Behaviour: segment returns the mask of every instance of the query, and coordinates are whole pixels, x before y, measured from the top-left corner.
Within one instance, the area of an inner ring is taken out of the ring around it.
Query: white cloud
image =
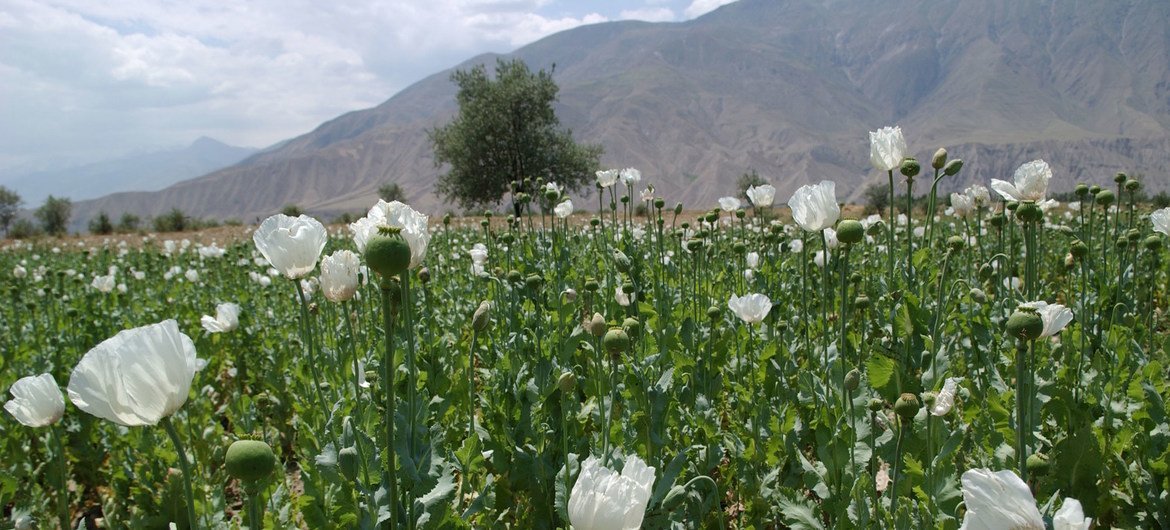
[[[733,2],[735,0],[693,0],[690,4],[683,12],[688,19],[697,17],[707,13],[719,7]]]
[[[204,135],[239,145],[263,146],[301,134],[342,113],[379,104],[409,84],[483,52],[507,52],[558,31],[614,19],[667,21],[727,2],[718,0],[696,0],[683,10],[687,0],[599,0],[583,3],[566,0],[370,0],[335,2],[312,0],[252,0],[247,2],[127,0],[104,2],[89,0],[1,0],[0,9],[0,124],[0,169],[43,159],[108,159],[129,151],[185,144]]]

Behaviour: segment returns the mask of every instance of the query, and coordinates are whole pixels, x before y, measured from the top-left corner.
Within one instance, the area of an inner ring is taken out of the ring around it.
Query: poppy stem
[[[175,447],[178,455],[180,469],[183,478],[184,494],[186,499],[189,527],[192,530],[198,529],[191,479],[191,471],[184,447],[170,417],[168,416],[159,420]]]

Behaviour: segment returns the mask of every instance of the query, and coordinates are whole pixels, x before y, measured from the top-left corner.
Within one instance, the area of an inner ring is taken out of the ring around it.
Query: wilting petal
[[[63,416],[65,405],[61,390],[51,374],[46,373],[35,376],[24,377],[13,383],[9,390],[13,397],[4,404],[4,408],[19,422],[29,427],[44,427],[57,422]]]

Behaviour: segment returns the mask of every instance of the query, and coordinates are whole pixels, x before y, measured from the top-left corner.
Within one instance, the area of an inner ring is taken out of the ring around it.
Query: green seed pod
[[[680,224],[681,229],[685,230],[690,228],[690,223],[685,221]],[[682,232],[680,231],[676,231],[676,234],[680,234],[681,236]]]
[[[633,294],[636,290],[634,285],[630,282],[624,282],[621,287],[623,294]]]
[[[1026,460],[1026,465],[1029,475],[1038,477],[1046,475],[1050,468],[1050,459],[1046,454],[1040,453],[1035,453],[1028,456]]]
[[[1117,238],[1115,245],[1118,250],[1124,250],[1128,245],[1128,239],[1123,235]]]
[[[869,411],[874,412],[880,412],[884,407],[884,402],[879,398],[872,398],[869,402],[868,407]]]
[[[554,202],[558,199],[560,195],[557,191],[553,190],[547,190],[544,194],[546,200],[550,202]]]
[[[592,293],[598,291],[599,287],[599,284],[597,280],[591,278],[587,279],[584,285],[585,290]]]
[[[1114,182],[1118,184],[1122,184],[1128,180],[1128,176],[1123,172],[1119,172],[1113,178]]]
[[[642,324],[637,318],[629,317],[623,321],[622,329],[628,334],[631,339],[636,339],[641,335],[642,329]]]
[[[998,212],[990,217],[989,222],[994,228],[998,229],[1002,229],[1006,221],[1006,217],[1003,212]]]
[[[1126,237],[1131,243],[1135,243],[1141,240],[1142,238],[1141,232],[1137,229],[1129,229],[1126,233]]]
[[[338,454],[338,462],[341,473],[347,479],[351,481],[357,480],[359,465],[359,455],[355,446],[349,446],[341,449]]]
[[[939,148],[935,153],[932,158],[931,164],[933,169],[939,170],[943,169],[947,162],[948,157],[948,153],[945,148]]]
[[[1019,205],[1016,211],[1017,217],[1023,221],[1028,222],[1040,222],[1043,218],[1043,212],[1034,201],[1022,201]]]
[[[481,227],[487,229],[490,225],[490,221],[486,219],[480,221],[480,223]]]
[[[947,176],[953,176],[959,173],[963,166],[963,161],[960,159],[955,159],[950,161],[945,165],[943,169],[943,173]]]
[[[1005,206],[1006,209],[1014,213],[1019,208],[1020,204],[1018,201],[1008,201]]]
[[[511,283],[515,283],[517,284],[523,281],[524,279],[523,275],[517,270],[513,269],[507,273],[507,280]]]
[[[706,214],[705,218],[704,218],[707,223],[714,223],[718,221],[719,215],[717,211],[713,211]]]
[[[872,223],[866,231],[867,235],[873,236],[875,237],[881,234],[885,227],[884,221],[879,221]]]
[[[664,199],[660,198],[655,198],[653,202],[653,204],[656,209],[660,209],[664,208],[665,203]]]
[[[605,333],[602,342],[604,349],[612,354],[620,353],[628,350],[630,343],[630,338],[628,334],[620,328],[612,328]]]
[[[1021,340],[1034,340],[1040,337],[1044,328],[1044,323],[1040,315],[1033,311],[1026,311],[1016,310],[1009,318],[1006,325],[1006,330],[1009,336]]]
[[[590,226],[594,228],[597,228],[600,224],[601,220],[595,217],[590,219]]]
[[[747,249],[746,244],[741,241],[736,241],[733,246],[733,250],[736,254],[741,255],[745,254]]]
[[[239,440],[232,443],[226,452],[225,461],[229,475],[245,483],[254,483],[271,475],[276,465],[276,461],[272,448],[265,442],[254,440]]]
[[[921,407],[919,400],[913,393],[902,393],[895,403],[894,408],[895,412],[901,419],[904,424],[910,423],[918,412]]]
[[[628,204],[630,200],[629,196],[623,196],[619,199],[622,204]]]
[[[1090,186],[1089,191],[1090,195],[1094,196],[1094,197],[1101,191],[1101,187],[1097,185],[1094,185]]]
[[[387,230],[383,234],[381,230],[367,241],[363,257],[368,267],[383,278],[387,278],[398,275],[407,270],[411,260],[411,248],[399,231]]]
[[[914,157],[907,157],[903,159],[900,168],[901,174],[909,179],[912,179],[917,176],[921,169],[919,162]]]
[[[860,272],[853,272],[850,276],[850,283],[857,285],[863,281],[864,277]]]
[[[852,392],[858,389],[860,382],[860,372],[856,369],[852,369],[844,376],[844,387],[847,391]]]
[[[1070,252],[1074,258],[1078,259],[1082,259],[1088,255],[1089,250],[1087,246],[1083,241],[1078,240],[1074,241],[1070,247]]]
[[[948,237],[946,244],[948,248],[952,251],[961,251],[965,246],[965,241],[961,236],[956,235]]]
[[[451,222],[451,215],[452,214],[448,213],[444,215],[442,222],[444,226],[449,226]]]
[[[1096,202],[1102,206],[1107,207],[1113,204],[1115,200],[1115,194],[1110,190],[1100,190],[1096,195]]]
[[[429,268],[425,267],[421,267],[417,273],[418,278],[420,282],[424,284],[428,283],[431,279],[431,275],[429,271]]]
[[[508,245],[512,244],[515,240],[515,236],[511,233],[506,232],[500,236],[500,241]]]
[[[544,278],[539,275],[534,273],[529,275],[525,278],[525,284],[528,289],[535,291],[539,290],[542,286],[544,282]]]
[[[1157,251],[1161,249],[1162,245],[1162,241],[1160,237],[1156,235],[1149,235],[1145,240],[1144,245],[1147,250],[1153,251]]]
[[[839,222],[836,229],[838,240],[843,243],[850,244],[855,244],[861,242],[864,237],[864,228],[859,221],[851,219],[846,219]]]
[[[1133,192],[1137,191],[1140,187],[1140,182],[1134,179],[1125,180],[1124,187],[1125,191]]]
[[[695,253],[702,249],[704,244],[703,240],[697,238],[693,238],[687,242],[687,248],[690,252]]]
[[[985,282],[991,279],[994,273],[993,267],[989,264],[985,264],[979,267],[978,273],[979,279],[984,282]]]

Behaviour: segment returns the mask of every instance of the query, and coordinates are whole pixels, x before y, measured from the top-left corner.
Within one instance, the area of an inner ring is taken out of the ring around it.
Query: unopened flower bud
[[[640,335],[642,330],[642,324],[637,318],[629,317],[623,321],[622,329],[633,339],[637,339]]]
[[[722,311],[721,307],[717,306],[710,306],[707,310],[706,314],[709,319],[713,321],[718,320],[722,315]]]
[[[523,275],[518,270],[512,269],[507,274],[507,280],[511,283],[517,284],[523,281],[524,279]]]
[[[884,402],[879,398],[873,398],[869,400],[868,409],[872,412],[880,412],[884,407]]]
[[[943,173],[947,176],[953,176],[959,173],[963,166],[963,162],[960,158],[948,161],[943,168]]]
[[[629,257],[620,250],[615,250],[613,254],[615,266],[621,273],[628,273],[631,267],[631,263]]]
[[[958,251],[962,250],[965,246],[965,240],[960,236],[955,235],[949,237],[946,243],[948,248],[953,251]]]
[[[419,279],[421,283],[426,284],[431,280],[431,275],[428,267],[421,267],[417,273]]]
[[[679,507],[686,500],[686,491],[684,487],[680,485],[673,485],[662,502],[662,509],[669,513]]]
[[[558,387],[562,393],[568,394],[568,393],[572,392],[576,385],[576,376],[570,371],[564,371],[558,379]]]
[[[359,463],[358,453],[355,446],[349,446],[341,449],[338,453],[338,465],[343,476],[350,481],[355,481],[358,475]]]
[[[1026,460],[1026,465],[1029,475],[1038,477],[1046,475],[1050,468],[1050,460],[1047,454],[1041,453],[1035,453],[1028,456]]]
[[[858,389],[860,382],[860,372],[856,369],[852,369],[844,376],[844,387],[847,391],[852,392]]]
[[[1078,240],[1074,241],[1070,247],[1070,252],[1074,258],[1078,259],[1082,259],[1088,255],[1089,250],[1087,246],[1084,242]]]
[[[473,314],[472,325],[474,331],[479,332],[484,331],[490,323],[491,310],[492,306],[491,302],[484,300],[481,303]]]
[[[932,158],[932,168],[939,170],[943,169],[947,162],[948,154],[945,148],[939,148],[935,153]]]
[[[986,293],[981,289],[977,288],[973,288],[969,290],[969,295],[974,302],[981,304],[985,304],[988,300]]]
[[[560,294],[566,303],[572,303],[576,301],[578,295],[577,291],[571,288],[567,288]]]
[[[591,319],[587,323],[587,330],[594,336],[599,338],[606,334],[607,326],[606,322],[603,316],[595,312]]]
[[[534,291],[538,290],[542,287],[544,280],[540,275],[534,273],[529,275],[525,279],[525,283],[527,288]]]
[[[683,203],[680,202],[676,203],[676,204],[674,208],[674,213],[676,216],[681,214],[683,210]]]

